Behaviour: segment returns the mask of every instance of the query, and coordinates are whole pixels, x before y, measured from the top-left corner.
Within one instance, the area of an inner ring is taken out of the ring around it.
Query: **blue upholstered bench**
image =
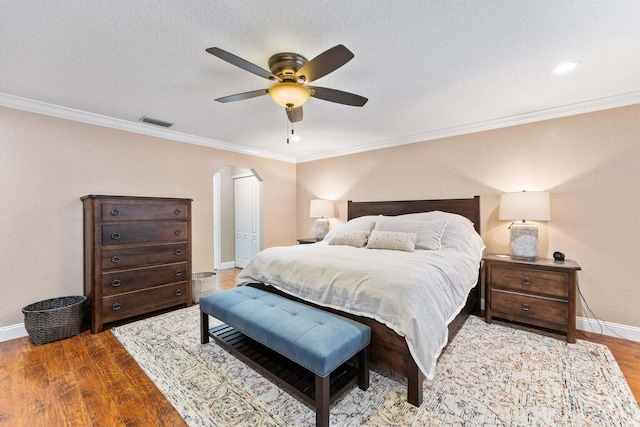
[[[291,393],[316,407],[316,426],[329,426],[329,406],[338,396],[356,383],[364,390],[368,389],[369,377],[367,348],[370,342],[371,332],[369,327],[354,321],[266,291],[246,285],[202,297],[199,302],[201,313],[201,343],[206,344],[211,336],[226,349]],[[209,314],[225,324],[209,329]]]

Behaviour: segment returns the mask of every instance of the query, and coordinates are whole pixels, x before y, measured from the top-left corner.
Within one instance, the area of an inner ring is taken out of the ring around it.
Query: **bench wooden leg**
[[[201,310],[201,320],[200,324],[201,340],[201,344],[205,344],[209,343],[209,315]]]
[[[368,347],[366,347],[358,353],[358,384],[359,388],[365,391],[369,388],[369,354]]]
[[[323,378],[317,375],[316,374],[315,384],[316,394],[315,398],[316,412],[316,427],[329,427],[329,417],[330,395],[330,374]]]

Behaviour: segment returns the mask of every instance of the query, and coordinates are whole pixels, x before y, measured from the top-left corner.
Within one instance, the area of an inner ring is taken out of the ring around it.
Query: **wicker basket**
[[[83,318],[86,296],[67,296],[40,301],[29,305],[23,308],[25,328],[35,345],[39,345],[73,336],[79,334],[81,330]]]
[[[200,298],[204,296],[215,292],[216,288],[216,277],[214,272],[202,272],[198,273],[194,273],[192,276],[192,298],[194,303],[198,303]]]

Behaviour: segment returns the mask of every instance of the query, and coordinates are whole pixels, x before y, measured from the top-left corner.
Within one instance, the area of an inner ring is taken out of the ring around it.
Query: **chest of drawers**
[[[96,333],[102,330],[103,324],[178,305],[191,306],[191,199],[158,198],[90,195],[81,198],[84,210],[84,291],[91,305],[91,332]]]
[[[566,334],[567,342],[576,343],[576,305],[577,271],[581,269],[575,262],[568,260],[560,262],[548,259],[540,258],[534,261],[517,260],[512,258],[493,255],[488,255],[483,258],[485,275],[485,321],[491,323],[493,316],[534,326],[560,331]]]

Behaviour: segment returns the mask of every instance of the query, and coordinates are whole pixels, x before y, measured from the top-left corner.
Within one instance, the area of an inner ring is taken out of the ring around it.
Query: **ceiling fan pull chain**
[[[286,139],[286,143],[288,144],[290,143],[289,132],[289,124],[290,122],[287,115],[286,123],[286,127],[287,125],[286,132],[287,137]],[[291,109],[289,106],[288,108],[289,112]],[[292,126],[293,128],[293,124],[291,124]]]

